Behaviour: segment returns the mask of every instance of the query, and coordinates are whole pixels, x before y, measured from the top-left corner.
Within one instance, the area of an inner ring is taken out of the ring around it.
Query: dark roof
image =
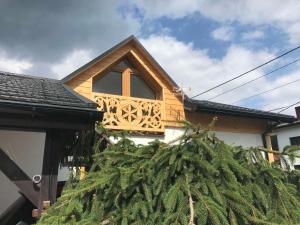
[[[189,109],[193,111],[200,112],[214,113],[217,114],[229,115],[245,117],[250,117],[260,119],[267,119],[276,122],[281,122],[290,123],[296,120],[294,116],[282,114],[275,113],[259,110],[243,107],[225,104],[214,102],[203,100],[199,100],[190,99],[186,100],[185,106]]]
[[[52,79],[17,74],[5,72],[0,72],[0,104],[18,104],[34,106],[42,106],[54,108],[72,109],[83,110],[89,110],[96,111],[96,104],[89,100],[81,96],[70,89],[64,85],[61,81]]]
[[[146,54],[149,59],[153,62],[164,75],[169,82],[175,87],[178,88],[178,86],[176,83],[170,76],[160,65],[151,55],[138,40],[134,35],[132,35],[130,36],[119,43],[113,47],[109,49],[100,55],[84,65],[73,72],[62,79],[62,82],[66,82],[70,80],[76,76],[82,71],[88,68],[96,63],[100,60],[114,51],[125,45],[130,42],[132,42]]]

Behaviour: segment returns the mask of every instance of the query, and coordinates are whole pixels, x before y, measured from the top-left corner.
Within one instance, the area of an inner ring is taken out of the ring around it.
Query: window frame
[[[101,77],[106,75],[111,72],[116,72],[121,73],[121,90],[122,96],[132,97],[131,94],[131,76],[133,75],[138,77],[145,82],[146,85],[153,91],[155,98],[156,99],[149,99],[152,100],[156,100],[160,99],[160,93],[154,88],[144,79],[142,74],[138,71],[129,67],[122,67],[114,66],[114,67],[92,78],[92,87],[93,89],[93,85],[96,80],[101,79]],[[133,97],[136,98],[147,99],[149,98]],[[100,92],[94,92],[97,93],[102,93]]]

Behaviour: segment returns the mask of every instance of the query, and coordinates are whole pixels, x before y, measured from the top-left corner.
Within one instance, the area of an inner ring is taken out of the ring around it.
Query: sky
[[[185,92],[189,97],[193,96],[265,62],[295,47],[300,45],[300,0],[186,0],[91,0],[87,1],[77,0],[64,1],[58,0],[45,1],[37,0],[0,0],[0,70],[5,71],[60,79],[62,78],[132,34],[136,36],[144,46]],[[270,110],[290,105],[300,101],[300,78],[300,61],[233,91],[215,98],[213,97],[238,85],[267,73],[284,65],[300,58],[300,49],[284,57],[243,77],[196,98],[265,110]],[[243,100],[245,98],[294,81],[296,82],[259,96]],[[295,115],[292,107],[283,113]]]

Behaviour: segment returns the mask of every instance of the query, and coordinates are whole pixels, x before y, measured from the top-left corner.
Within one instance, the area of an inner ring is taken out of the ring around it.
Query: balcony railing
[[[102,122],[105,127],[110,129],[125,130],[137,131],[160,132],[164,132],[163,113],[164,106],[163,101],[157,100],[153,100],[138,98],[115,95],[106,94],[98,93],[93,93],[94,100],[98,105],[98,110],[103,111],[104,113],[103,121]]]

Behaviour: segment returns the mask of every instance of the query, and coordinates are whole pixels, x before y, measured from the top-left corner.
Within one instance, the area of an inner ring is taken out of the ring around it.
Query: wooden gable
[[[176,92],[177,86],[174,82],[149,54],[134,37],[129,40],[122,44],[120,44],[107,52],[103,56],[84,66],[78,71],[70,77],[70,76],[63,80],[65,84],[80,94],[94,101],[92,87],[93,79],[102,74],[109,71],[114,66],[121,61],[125,59],[131,63],[140,71],[144,74],[144,80],[150,85],[155,87],[156,91],[160,90],[160,95],[163,102],[164,110],[163,115],[164,125],[177,127],[182,125],[178,122],[185,119],[184,107],[181,94]]]

